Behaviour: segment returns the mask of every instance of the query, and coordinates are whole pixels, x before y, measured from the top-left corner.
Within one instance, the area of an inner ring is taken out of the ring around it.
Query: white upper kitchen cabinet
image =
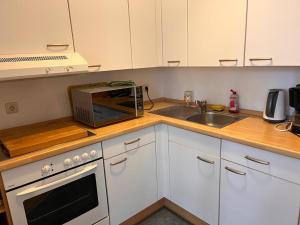
[[[247,30],[245,66],[300,66],[300,43],[300,15],[299,11],[300,7],[300,0],[248,0],[248,19]]]
[[[90,0],[86,1],[74,0],[69,0],[74,39],[75,50],[83,56],[87,61],[89,65],[90,71],[103,71],[127,69],[132,68],[131,54],[130,35],[128,4],[128,0]]]
[[[160,48],[161,36],[161,30],[157,30],[161,23],[159,20],[160,0],[129,0],[130,27],[131,31],[131,38],[132,54],[133,68],[139,68],[156,67],[161,65],[160,58],[161,52]]]
[[[188,20],[187,11],[187,0],[162,0],[162,22],[163,44],[163,66],[187,66],[187,18]]]
[[[188,0],[188,58],[189,66],[243,66],[245,33],[246,23],[247,0]]]
[[[68,4],[67,0],[53,0],[49,1],[33,0],[0,0],[0,28],[1,32],[0,37],[0,54],[20,54],[43,53],[73,52],[73,44]]]

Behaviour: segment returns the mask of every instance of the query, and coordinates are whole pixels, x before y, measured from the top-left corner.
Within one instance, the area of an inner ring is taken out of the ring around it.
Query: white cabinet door
[[[163,43],[163,66],[187,66],[187,0],[162,0],[162,21]]]
[[[69,0],[71,16],[74,38],[75,50],[83,56],[87,60],[90,67],[90,71],[103,71],[127,69],[132,68],[131,56],[130,35],[128,5],[128,0],[90,0],[86,1],[74,0]]]
[[[188,0],[188,56],[189,66],[243,66],[246,20],[247,0]]]
[[[0,28],[1,32],[0,39],[0,54],[46,53],[71,52],[73,51],[73,44],[69,13],[67,0],[53,0],[49,1],[31,0],[0,0]]]
[[[296,66],[300,65],[300,41],[300,15],[299,11],[300,7],[300,0],[295,0],[249,0],[248,3],[248,14],[245,64],[249,66],[261,65],[264,66],[272,65],[277,66]]]
[[[111,225],[117,225],[154,203],[158,200],[157,187],[156,160],[155,143],[152,143],[145,146],[127,152],[109,159],[105,160],[105,167],[110,215]]]
[[[220,202],[220,225],[284,225],[298,225],[300,213],[300,186],[278,178],[259,172],[255,170],[222,160],[221,167],[221,179]],[[236,174],[241,172],[243,174]]]
[[[209,224],[214,225],[218,225],[219,199],[219,179],[220,157],[210,155],[201,153],[201,151],[172,142],[169,142],[170,166],[170,186],[171,200],[177,204]]]
[[[159,58],[159,42],[162,40],[158,40],[157,27],[161,21],[157,21],[158,17],[157,16],[158,10],[159,8],[157,4],[160,3],[156,0],[129,0],[130,24],[131,34],[132,54],[133,68],[137,68],[156,67],[160,65]]]

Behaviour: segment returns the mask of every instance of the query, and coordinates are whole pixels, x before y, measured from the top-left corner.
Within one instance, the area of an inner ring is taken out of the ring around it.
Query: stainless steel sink
[[[154,111],[150,112],[152,113],[169,117],[180,119],[197,123],[209,126],[218,128],[222,128],[233,123],[245,118],[246,118],[246,116],[237,114],[232,114],[221,112],[201,112],[201,110],[197,108],[193,108],[184,106],[172,106],[170,107],[169,107]]]
[[[213,112],[206,112],[204,113],[203,113],[191,116],[186,119],[186,120],[210,126],[215,127],[221,128],[231,124],[244,118],[246,117],[236,116],[238,115],[225,114]]]

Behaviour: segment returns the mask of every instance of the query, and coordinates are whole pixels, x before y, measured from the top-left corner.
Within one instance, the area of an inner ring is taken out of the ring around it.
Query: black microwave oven
[[[75,120],[95,128],[127,120],[136,118],[142,116],[144,113],[143,90],[143,86],[120,86],[116,87],[106,86],[99,84],[83,87],[75,88],[71,89],[71,96],[73,111],[73,116]]]

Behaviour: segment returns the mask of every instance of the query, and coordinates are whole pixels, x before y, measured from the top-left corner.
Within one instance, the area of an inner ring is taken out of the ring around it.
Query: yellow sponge
[[[210,108],[215,111],[224,111],[225,107],[226,106],[220,105],[211,105]]]

